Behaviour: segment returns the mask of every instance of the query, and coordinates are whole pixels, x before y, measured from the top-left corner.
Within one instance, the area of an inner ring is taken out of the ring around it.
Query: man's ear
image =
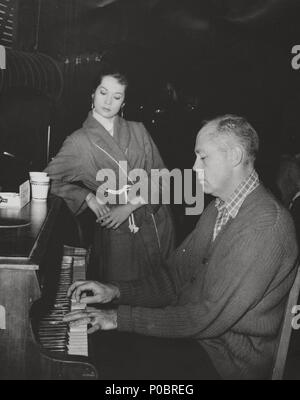
[[[231,152],[231,157],[233,166],[235,167],[239,165],[243,162],[244,158],[244,150],[240,145],[236,145],[232,147]]]

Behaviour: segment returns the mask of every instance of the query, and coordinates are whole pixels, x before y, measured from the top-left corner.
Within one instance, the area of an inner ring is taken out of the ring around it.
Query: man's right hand
[[[115,299],[120,297],[120,293],[118,287],[114,285],[110,284],[101,284],[100,282],[92,281],[75,281],[70,287],[68,291],[68,296],[74,298],[78,302],[86,304],[101,303],[107,303]],[[87,292],[91,292],[92,295],[87,296]]]
[[[90,193],[86,198],[86,202],[89,208],[93,211],[97,218],[97,220],[105,216],[110,210],[110,208],[105,204],[100,204],[102,203],[98,201],[96,197],[93,193]]]

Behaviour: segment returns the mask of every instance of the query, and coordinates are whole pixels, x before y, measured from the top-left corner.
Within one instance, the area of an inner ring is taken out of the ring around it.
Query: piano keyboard
[[[41,346],[46,350],[66,354],[73,355],[88,356],[88,344],[87,325],[85,324],[73,327],[62,321],[63,316],[70,311],[86,309],[86,305],[80,303],[76,303],[74,300],[67,297],[67,292],[70,285],[77,280],[85,280],[86,276],[87,254],[87,250],[81,248],[64,246],[64,254],[62,259],[60,276],[54,303],[52,307],[40,321],[38,332]]]

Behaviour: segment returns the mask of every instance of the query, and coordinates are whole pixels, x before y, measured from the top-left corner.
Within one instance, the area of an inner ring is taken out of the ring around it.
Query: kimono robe
[[[142,123],[132,122],[116,117],[114,123],[114,134],[113,138],[105,128],[90,113],[82,128],[76,131],[66,139],[57,155],[49,164],[46,169],[51,179],[51,192],[56,195],[62,197],[75,215],[80,214],[87,206],[85,199],[88,193],[92,192],[96,195],[98,187],[104,183],[96,180],[97,172],[104,169],[112,169],[116,176],[116,183],[119,183],[119,174],[124,172],[119,168],[119,161],[127,161],[127,172],[133,169],[144,169],[149,177],[151,169],[163,169],[164,165],[155,145]],[[149,203],[134,211],[134,220],[139,232],[133,233],[129,228],[129,222],[127,218],[117,230],[103,228],[97,223],[95,229],[95,242],[93,248],[93,261],[99,265],[97,278],[104,282],[116,280],[123,281],[138,279],[152,273],[155,269],[160,267],[162,257],[166,259],[174,246],[174,228],[169,206],[157,204],[150,205],[151,198],[149,193]],[[161,187],[157,187],[152,190],[161,190]]]

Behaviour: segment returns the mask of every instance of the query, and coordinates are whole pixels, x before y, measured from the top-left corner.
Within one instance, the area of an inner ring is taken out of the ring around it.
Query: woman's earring
[[[121,117],[124,118],[124,113],[125,103],[123,103],[121,107]]]
[[[90,96],[92,97],[91,108],[91,110],[94,110],[95,106],[94,105],[94,95]]]

